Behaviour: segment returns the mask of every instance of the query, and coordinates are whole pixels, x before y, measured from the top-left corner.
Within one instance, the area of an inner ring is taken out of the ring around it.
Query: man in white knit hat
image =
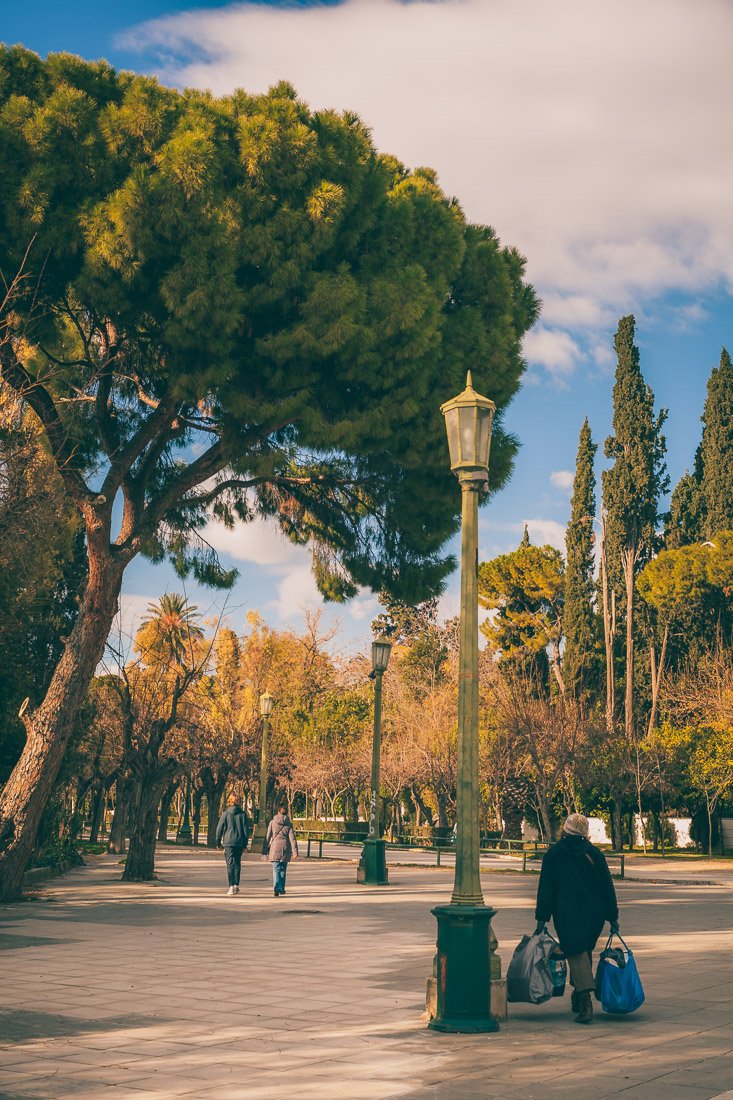
[[[583,814],[570,814],[564,823],[560,840],[549,848],[543,859],[538,889],[535,915],[540,931],[552,918],[561,948],[566,956],[573,990],[571,1005],[578,1023],[591,1024],[593,1019],[592,994],[594,987],[592,954],[606,920],[618,932],[618,905],[612,879],[603,853],[588,840],[589,822]]]

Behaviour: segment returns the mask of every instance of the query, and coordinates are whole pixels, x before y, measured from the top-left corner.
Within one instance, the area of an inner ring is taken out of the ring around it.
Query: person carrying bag
[[[618,934],[618,906],[614,887],[604,854],[588,840],[589,822],[583,814],[570,814],[565,822],[560,840],[549,848],[543,857],[535,913],[538,934],[552,918],[562,951],[566,955],[573,992],[570,1004],[579,1024],[593,1023],[592,994],[595,988],[592,966],[592,954],[606,920],[610,923],[612,931]]]

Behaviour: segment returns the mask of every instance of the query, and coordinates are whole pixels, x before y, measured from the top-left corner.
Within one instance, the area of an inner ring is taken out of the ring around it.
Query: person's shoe
[[[577,1014],[580,1010],[580,1004],[579,995],[574,989],[571,993],[571,1012]]]
[[[593,1008],[592,1004],[591,991],[585,991],[579,994],[580,1011],[576,1018],[575,1022],[581,1024],[591,1024],[593,1021]]]
[[[232,885],[228,888],[227,895],[229,896],[233,895],[235,893],[235,889]]]
[[[240,893],[240,889],[238,885],[233,886],[233,892],[236,896]]]

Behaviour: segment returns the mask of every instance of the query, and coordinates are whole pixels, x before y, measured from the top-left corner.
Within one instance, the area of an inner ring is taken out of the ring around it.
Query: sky
[[[526,379],[505,420],[522,443],[512,479],[480,513],[480,555],[485,559],[516,547],[526,522],[533,542],[563,546],[579,427],[587,415],[603,466],[602,444],[611,429],[614,332],[619,316],[634,312],[643,372],[660,406],[667,409],[668,466],[673,486],[691,462],[699,439],[706,382],[724,344],[733,351],[733,164],[729,44],[733,39],[733,5],[727,0],[436,0],[342,0],[261,3],[172,0],[0,0],[0,40],[21,43],[43,54],[62,49],[152,75],[173,86],[205,87],[223,95],[240,86],[256,93],[285,78],[313,108],[354,109],[371,127],[376,145],[409,165],[434,167],[445,190],[458,198],[470,220],[493,225],[504,244],[516,246],[527,258],[527,273],[544,302],[540,321],[525,339]],[[274,529],[259,523],[231,532],[212,527],[208,533],[224,564],[241,570],[224,610],[235,627],[256,607],[274,627],[300,626],[304,604],[319,605],[306,551],[286,544]],[[182,586],[171,569],[136,560],[127,572],[122,606],[128,630],[151,599]],[[366,591],[349,604],[324,610],[324,622],[340,621],[344,652],[366,646],[378,601]],[[201,609],[213,614],[224,598],[188,583],[185,591]],[[446,616],[458,610],[458,575],[452,577],[441,605]]]

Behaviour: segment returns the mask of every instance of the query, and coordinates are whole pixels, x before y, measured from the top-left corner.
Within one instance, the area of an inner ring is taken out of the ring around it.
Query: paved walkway
[[[435,926],[429,908],[448,899],[453,877],[447,869],[394,867],[390,888],[357,887],[353,863],[302,861],[290,867],[287,897],[272,898],[268,866],[248,856],[240,897],[224,896],[223,859],[216,853],[166,849],[159,857],[159,882],[138,886],[121,884],[115,857],[102,857],[37,891],[33,901],[0,907],[0,1042],[0,1097],[51,1100],[73,1097],[101,1100],[165,1100],[178,1096],[208,1100],[389,1100],[473,1100],[504,1097],[519,1100],[583,1100],[619,1096],[635,1100],[709,1100],[733,1091],[733,887],[618,883],[623,929],[635,951],[649,1000],[639,1013],[627,1018],[598,1017],[591,1029],[573,1024],[568,998],[539,1006],[512,1006],[510,1020],[496,1036],[450,1036],[429,1032],[420,1018],[434,948]],[[484,879],[486,898],[499,909],[495,925],[505,966],[521,933],[530,929],[535,877],[487,873]]]

